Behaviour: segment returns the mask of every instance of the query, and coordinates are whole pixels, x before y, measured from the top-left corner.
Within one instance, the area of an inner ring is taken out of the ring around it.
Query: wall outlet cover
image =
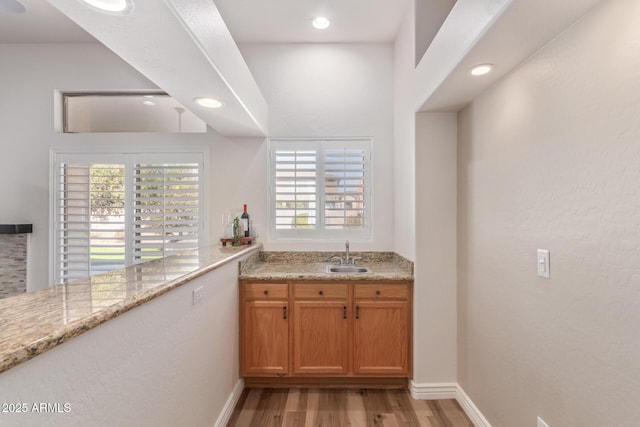
[[[202,299],[204,295],[204,288],[205,287],[201,286],[194,290],[193,291],[193,305],[194,305],[200,302]]]

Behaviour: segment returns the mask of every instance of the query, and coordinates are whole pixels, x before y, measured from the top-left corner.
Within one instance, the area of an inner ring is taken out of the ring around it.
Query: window
[[[362,139],[333,139],[331,140],[271,140],[270,157],[270,191],[270,226],[272,238],[332,239],[353,238],[369,238],[371,233],[370,196],[371,175],[369,166],[370,140]]]
[[[90,154],[60,153],[55,155],[53,207],[54,253],[54,281],[59,283],[198,248],[203,243],[200,232],[204,229],[203,196],[203,153],[105,154]]]
[[[206,133],[207,129],[206,123],[181,105],[176,100],[165,93],[151,93],[63,93],[63,131],[69,133],[118,132],[151,132],[174,133]]]

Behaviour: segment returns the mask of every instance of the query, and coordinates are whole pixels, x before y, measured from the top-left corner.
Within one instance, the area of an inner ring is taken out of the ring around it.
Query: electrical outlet
[[[193,305],[197,304],[198,303],[203,299],[204,293],[204,288],[205,287],[201,286],[194,290],[193,291]]]
[[[537,417],[537,427],[549,427],[549,425],[539,417]]]

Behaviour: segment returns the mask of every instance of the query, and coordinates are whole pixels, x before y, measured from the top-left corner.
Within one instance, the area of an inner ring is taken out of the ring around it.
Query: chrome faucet
[[[345,254],[346,252],[345,259],[345,263],[348,264],[350,263],[349,245],[349,241],[347,240],[345,244]]]
[[[342,257],[337,256],[333,256],[330,260],[338,260],[341,266],[342,265],[355,265],[356,260],[358,260],[362,258],[360,257],[350,257],[350,250],[349,241],[345,241],[345,256],[344,260]]]

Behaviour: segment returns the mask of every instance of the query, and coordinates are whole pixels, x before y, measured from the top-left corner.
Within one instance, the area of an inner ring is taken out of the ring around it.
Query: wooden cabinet
[[[354,292],[355,317],[354,326],[354,373],[360,375],[408,375],[410,370],[409,344],[411,320],[409,306],[409,289],[405,286],[356,284]]]
[[[297,283],[293,285],[294,298],[293,307],[293,374],[347,374],[349,370],[349,344],[348,289],[346,284],[311,284]]]
[[[241,286],[241,374],[246,377],[337,378],[406,378],[411,376],[411,346],[412,282],[382,283],[349,282],[345,283],[294,282],[284,283],[259,283],[243,282]]]
[[[246,376],[262,376],[285,375],[289,372],[289,317],[288,284],[264,284],[246,284],[242,290],[241,353],[242,374]]]

